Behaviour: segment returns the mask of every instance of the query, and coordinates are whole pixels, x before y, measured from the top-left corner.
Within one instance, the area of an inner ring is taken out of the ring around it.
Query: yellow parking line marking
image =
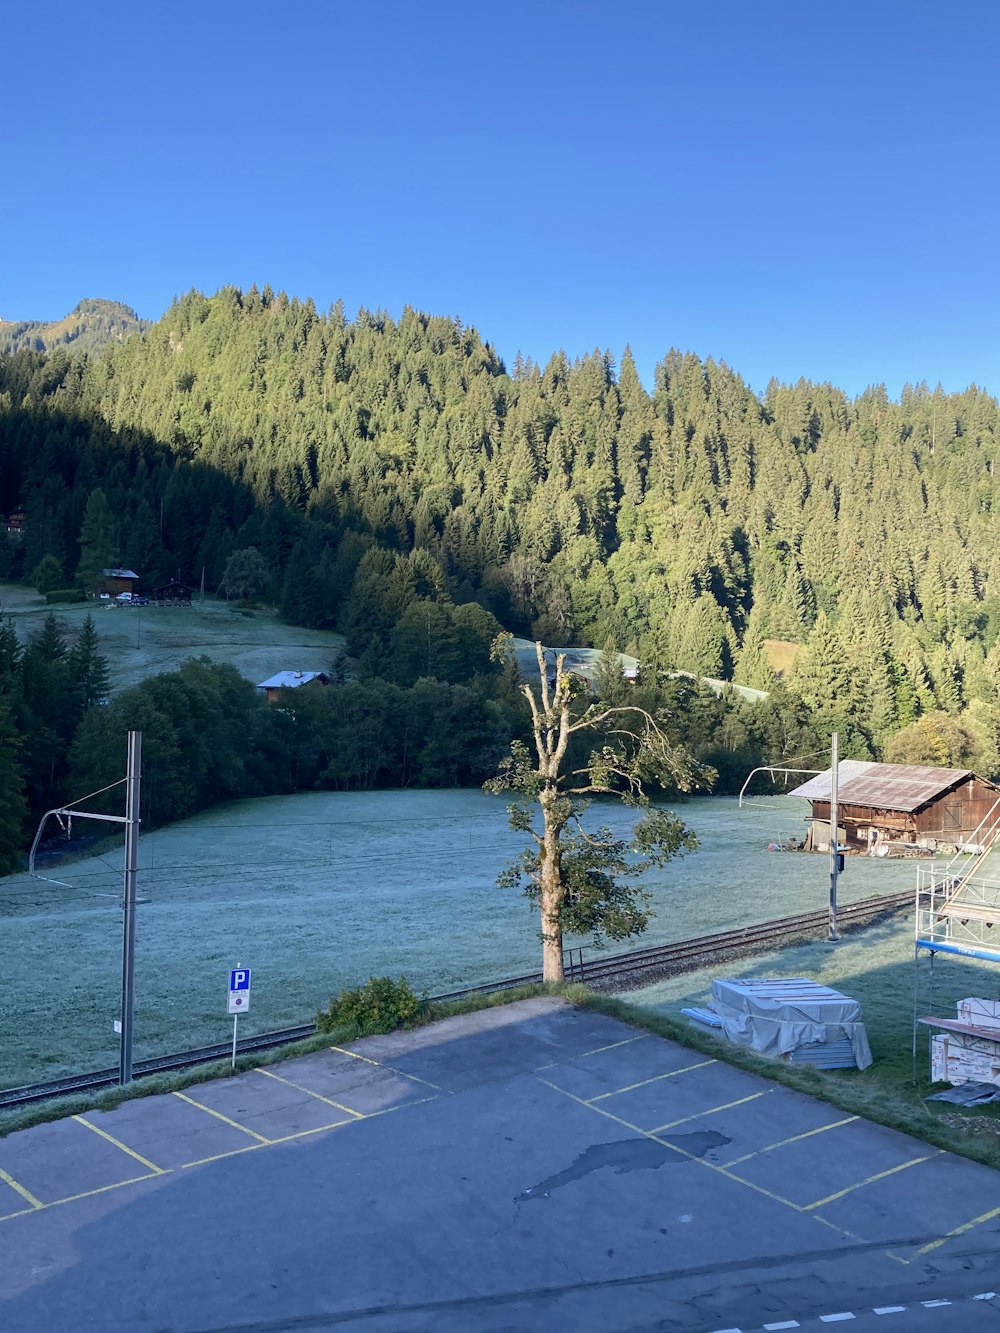
[[[698,1062],[694,1064],[660,1074],[633,1084],[600,1094],[590,1099],[592,1103],[623,1094],[650,1084],[717,1063],[719,1061],[713,1058]]]
[[[364,1113],[357,1111],[352,1108],[302,1086],[292,1081],[272,1073],[268,1070],[263,1068],[257,1068],[252,1071],[275,1080],[319,1100],[320,1101],[359,1119],[365,1118]]]
[[[270,1145],[283,1144],[341,1126],[358,1123],[354,1120],[346,1119],[306,1130],[298,1131],[291,1134],[269,1140]]]
[[[438,1097],[432,1096],[383,1108],[367,1113],[364,1118],[369,1119],[373,1118],[419,1105],[428,1103],[439,1099]]]
[[[411,1074],[392,1065],[382,1063],[339,1046],[333,1045],[329,1049],[333,1050],[372,1065],[377,1068],[384,1069],[411,1080],[428,1086],[439,1092],[443,1091],[440,1086],[418,1076]]]
[[[52,1201],[43,1207],[50,1208],[77,1201],[105,1193],[143,1181],[155,1179],[168,1173],[158,1169],[157,1171],[82,1192]]]
[[[330,1049],[372,1065],[378,1068],[384,1067],[379,1062],[360,1054],[338,1046],[332,1045]]]
[[[267,1147],[287,1143],[339,1127],[356,1124],[361,1120],[437,1100],[436,1096],[403,1103],[367,1114],[340,1107],[353,1117],[273,1139],[266,1138],[182,1093],[176,1092],[172,1094],[241,1131],[257,1141],[241,1147],[184,1163],[180,1169],[200,1166]],[[12,1187],[30,1206],[0,1216],[0,1223],[53,1207],[81,1200],[145,1181],[156,1179],[174,1172],[175,1168],[162,1168],[148,1161],[79,1115],[74,1118],[151,1169],[149,1173],[79,1193],[47,1203],[40,1201],[5,1171],[0,1168],[0,1178]]]
[[[1000,1216],[1000,1207],[997,1207],[954,1229],[938,1239],[922,1247],[916,1252],[922,1255],[939,1247],[948,1241],[966,1233],[975,1227]]]
[[[892,1251],[887,1250],[883,1252],[887,1256],[903,1265],[908,1266],[910,1265],[911,1261],[906,1259]]]
[[[805,1206],[805,1211],[810,1211],[830,1202],[840,1199],[853,1192],[916,1165],[943,1154],[943,1149],[925,1155],[911,1160],[870,1176],[863,1180],[809,1204]]]
[[[271,1140],[266,1140],[260,1143],[254,1143],[188,1162],[183,1163],[181,1169],[203,1165],[226,1159],[230,1157],[258,1150],[271,1144]]]
[[[850,1116],[845,1118],[803,1133],[789,1137],[780,1141],[773,1143],[725,1163],[726,1167],[732,1167],[755,1157],[775,1150],[856,1121],[860,1117]]]
[[[535,1074],[563,1065],[630,1044],[651,1038],[653,1033],[642,1033],[635,1036],[598,1047],[581,1053],[568,1056],[565,1059],[540,1066],[533,1070]]]
[[[759,1194],[787,1207],[798,1214],[805,1211],[802,1207],[764,1187],[740,1177],[715,1163],[710,1162],[659,1137],[655,1131],[646,1130],[603,1108],[593,1104],[544,1079],[538,1079],[541,1083],[582,1106],[678,1153],[689,1160],[715,1172]]]
[[[768,1095],[772,1095],[778,1089],[770,1088],[747,1096],[725,1104],[720,1105],[685,1116],[656,1127],[649,1132],[658,1134],[682,1124],[735,1107]]]
[[[175,1091],[172,1095],[201,1110],[217,1118],[223,1122],[257,1140],[263,1145],[269,1142],[268,1138],[249,1129],[221,1113],[195,1100],[180,1092]]]
[[[165,1174],[164,1170],[135,1151],[113,1136],[89,1121],[83,1115],[75,1114],[72,1119],[83,1125],[122,1151],[156,1174]]]
[[[0,1178],[4,1181],[21,1197],[35,1209],[43,1208],[45,1205],[23,1186],[18,1183],[15,1179],[2,1169],[0,1169]]]

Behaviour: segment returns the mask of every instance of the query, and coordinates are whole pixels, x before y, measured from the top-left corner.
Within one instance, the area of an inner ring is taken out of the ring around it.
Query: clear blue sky
[[[120,299],[156,319],[178,292],[257,282],[317,301],[400,311],[405,303],[473,323],[506,359],[632,346],[644,380],[671,345],[727,361],[759,391],[769,378],[831,380],[853,394],[882,381],[895,396],[905,380],[1000,389],[1000,226],[998,222],[1000,8],[994,1],[949,5],[911,0],[719,0],[511,0],[500,6],[432,0],[185,0],[176,3],[36,2],[8,6],[0,52],[3,96],[0,317],[57,319],[85,295]]]

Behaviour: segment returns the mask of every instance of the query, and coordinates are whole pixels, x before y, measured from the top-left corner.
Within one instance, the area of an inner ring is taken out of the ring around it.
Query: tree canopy
[[[810,731],[813,751],[836,729],[848,757],[883,757],[894,735],[931,714],[945,713],[971,738],[970,764],[995,777],[1000,767],[997,653],[1000,627],[1000,485],[994,473],[1000,439],[1000,405],[976,386],[956,395],[923,384],[906,387],[897,402],[878,386],[852,400],[829,383],[772,383],[758,396],[725,364],[671,348],[644,386],[627,347],[618,361],[601,349],[574,361],[557,351],[542,365],[520,357],[508,368],[475,328],[421,311],[326,310],[269,289],[225,287],[213,296],[188,291],[153,326],[90,355],[20,349],[0,357],[0,514],[23,513],[23,526],[0,530],[0,577],[89,588],[109,562],[130,564],[147,588],[170,580],[272,601],[291,622],[343,631],[362,680],[382,679],[407,691],[426,678],[460,686],[485,631],[473,616],[556,646],[614,644],[640,658],[646,683],[668,693],[677,670],[771,692],[766,710],[698,698],[699,735],[686,723],[686,742],[729,783],[743,759],[788,757],[773,750]],[[31,725],[49,726],[48,742],[20,748],[29,804],[42,792],[42,752],[57,753],[66,740],[38,700]],[[12,726],[26,736],[27,703],[12,712]],[[775,686],[778,655],[799,654]]]
[[[557,982],[564,980],[563,937],[566,932],[590,936],[597,946],[605,937],[617,940],[639,934],[648,926],[648,893],[640,886],[643,873],[698,845],[694,835],[673,812],[651,805],[649,790],[677,792],[708,784],[713,776],[670,737],[667,720],[633,703],[615,705],[592,699],[586,686],[566,668],[566,654],[558,653],[551,664],[540,641],[536,646],[539,682],[521,688],[530,710],[533,751],[522,740],[515,740],[496,777],[485,783],[487,791],[514,795],[508,810],[511,828],[529,838],[529,846],[500,878],[501,886],[521,887],[540,910],[544,981]],[[593,797],[614,797],[643,813],[629,838],[616,837],[607,826],[588,830],[583,817]],[[501,637],[494,649],[499,656],[509,652],[509,644]]]

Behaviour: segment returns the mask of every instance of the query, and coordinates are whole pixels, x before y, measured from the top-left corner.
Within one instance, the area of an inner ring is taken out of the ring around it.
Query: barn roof
[[[295,671],[288,670],[279,672],[258,684],[259,689],[296,688],[317,679],[325,682],[329,680],[328,674],[321,671]]]
[[[842,804],[858,805],[912,813],[974,775],[969,770],[844,760],[838,766],[838,801]],[[827,770],[797,787],[789,794],[815,801],[830,801],[832,770]]]

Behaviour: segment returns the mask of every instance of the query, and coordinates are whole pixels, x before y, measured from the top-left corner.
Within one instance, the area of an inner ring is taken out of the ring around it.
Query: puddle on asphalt
[[[545,1179],[515,1197],[515,1203],[548,1197],[551,1192],[603,1168],[612,1168],[615,1174],[625,1174],[633,1171],[657,1169],[665,1164],[683,1162],[693,1156],[700,1157],[731,1142],[728,1137],[712,1131],[702,1131],[685,1134],[662,1135],[663,1144],[647,1138],[628,1139],[606,1144],[593,1145],[585,1150],[570,1167]]]

